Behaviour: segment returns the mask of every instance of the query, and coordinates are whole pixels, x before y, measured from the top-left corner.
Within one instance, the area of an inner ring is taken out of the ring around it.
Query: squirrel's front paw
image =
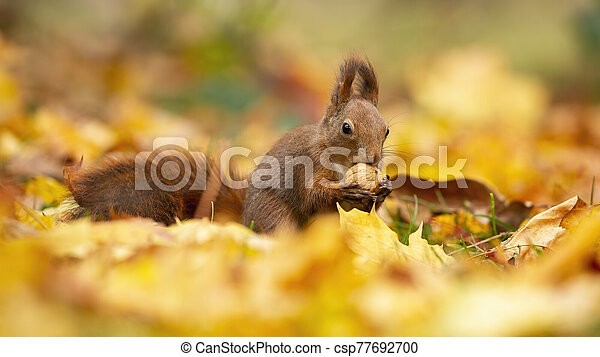
[[[376,195],[367,190],[365,190],[359,187],[354,187],[346,187],[342,189],[342,198],[347,200],[364,201],[372,201],[375,199]]]
[[[356,208],[363,211],[369,212],[372,208],[374,204],[380,205],[392,191],[392,185],[390,180],[387,177],[381,181],[376,189],[372,191],[366,190],[362,188],[357,184],[349,184],[341,188],[341,194],[342,208],[347,209]]]
[[[358,187],[358,185],[350,185],[341,189],[341,196],[342,206],[345,208],[356,208],[365,211],[370,211],[374,203],[378,201],[378,195],[371,192]],[[385,199],[385,196],[382,198]]]
[[[387,196],[391,193],[392,189],[392,184],[388,177],[386,175],[386,178],[380,182],[378,189],[376,193],[376,200],[379,204],[379,202],[383,202]]]

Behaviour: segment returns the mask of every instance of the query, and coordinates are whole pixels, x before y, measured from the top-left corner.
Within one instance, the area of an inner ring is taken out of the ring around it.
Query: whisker
[[[398,157],[403,159],[410,160],[414,159],[418,157],[419,156],[408,152],[400,151],[384,151],[382,152],[382,156],[386,158],[391,158]]]
[[[382,150],[382,152],[393,153],[409,153],[409,151],[408,151],[397,149],[385,147],[383,147]]]
[[[398,160],[399,157],[397,156],[383,156],[381,159],[381,161],[385,164],[392,163],[396,164],[400,167],[407,169],[408,167],[406,163],[406,161],[408,161],[409,160],[405,158],[402,160]]]
[[[388,123],[388,127],[391,128],[396,127],[398,125],[408,125],[409,123],[405,121],[396,121]]]
[[[397,126],[398,125],[406,125],[409,123],[406,121],[401,120],[401,118],[399,118],[395,120],[394,119],[390,119],[390,120],[386,122],[387,125],[390,129]]]
[[[402,128],[400,127],[396,127],[399,125],[407,125],[410,123],[404,122],[396,122],[394,123],[387,124],[389,125],[387,126],[391,129],[389,130],[396,130],[393,128]]]
[[[384,146],[383,149],[386,149],[390,147],[397,147],[406,146],[406,144],[388,144]]]
[[[400,140],[400,144],[387,144],[386,142],[386,145],[406,146],[411,147],[409,146],[420,145],[422,144],[422,142],[412,141],[408,141]],[[393,141],[396,142],[398,141]]]
[[[405,110],[401,111],[394,115],[390,118],[388,120],[388,125],[391,125],[392,120],[393,120],[399,116],[402,115],[409,114],[410,112],[410,110],[406,109],[408,110]]]
[[[387,148],[383,148],[382,151],[382,152],[391,153],[409,153],[409,151],[396,149]]]

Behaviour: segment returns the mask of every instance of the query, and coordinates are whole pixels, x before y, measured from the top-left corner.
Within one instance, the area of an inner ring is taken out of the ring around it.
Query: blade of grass
[[[495,201],[494,194],[490,192],[491,210],[492,222],[491,220],[493,233],[495,235],[498,235],[496,224],[495,207]]]
[[[413,195],[414,205],[414,210],[411,216],[410,211],[410,207],[408,201],[407,204],[407,210],[409,213],[410,219],[409,217],[408,228],[405,235],[404,233],[400,239],[401,243],[408,245],[409,243],[409,237],[412,232],[413,234],[413,228],[417,227],[416,223],[418,212],[418,199],[416,195]]]
[[[590,201],[590,205],[593,205],[595,192],[595,176],[593,176],[591,190]]]
[[[447,205],[445,200],[440,190],[438,188],[435,192],[437,198],[443,209],[447,209]]]
[[[495,220],[496,224],[503,227],[504,228],[508,231],[514,231],[517,229],[516,228],[505,222],[501,220],[496,217]],[[477,217],[481,217],[486,218],[490,220],[490,222],[493,220],[493,216],[489,215],[481,214],[476,214],[473,216]]]
[[[511,232],[505,232],[488,238],[477,242],[470,245],[465,245],[464,247],[448,253],[448,255],[452,255],[461,251],[464,250],[471,248],[476,247],[482,244],[489,242],[493,240],[498,239],[502,241],[504,236],[507,236],[513,233]],[[463,243],[465,242],[461,240]]]

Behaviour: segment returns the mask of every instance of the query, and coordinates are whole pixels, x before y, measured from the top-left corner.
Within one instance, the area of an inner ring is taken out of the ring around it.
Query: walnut
[[[387,180],[387,177],[377,168],[371,165],[363,163],[359,163],[349,168],[345,175],[344,182],[347,184],[351,184],[353,183],[358,184],[359,187],[370,192],[375,193],[379,190],[381,183]]]

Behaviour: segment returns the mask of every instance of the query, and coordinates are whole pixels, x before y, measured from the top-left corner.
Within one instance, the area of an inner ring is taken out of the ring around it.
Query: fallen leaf
[[[524,225],[518,229],[516,233],[502,243],[502,249],[505,259],[509,260],[514,258],[516,265],[534,258],[544,249],[547,248],[565,232],[565,227],[563,227],[563,220],[576,209],[581,209],[587,205],[577,195],[570,199],[547,210],[536,215]]]
[[[68,191],[64,185],[55,179],[45,176],[37,176],[30,180],[29,180],[25,186],[25,194],[41,199],[43,204],[49,206],[55,206],[68,195]]]
[[[533,264],[526,266],[530,269],[526,273],[526,277],[532,277],[538,280],[545,280],[550,282],[563,281],[568,277],[575,277],[579,273],[584,272],[590,268],[594,268],[595,261],[599,252],[600,235],[598,233],[600,230],[600,209],[597,205],[596,207],[589,207],[585,215],[580,215],[580,220],[578,225],[569,227],[565,227],[565,219],[561,224],[566,230],[563,236],[557,244],[553,246],[553,251],[549,253],[546,259],[540,260]],[[574,209],[568,216],[578,209]]]
[[[415,263],[435,269],[439,269],[453,263],[454,259],[446,254],[440,245],[430,245],[422,236],[422,222],[417,230],[410,235],[408,247],[400,242],[397,234],[389,228],[373,210],[369,213],[354,209],[347,212],[338,205],[341,226],[349,232],[348,245],[357,256],[355,263],[359,269],[368,272],[379,269],[386,264],[396,262],[410,264]]]
[[[54,222],[53,217],[47,216],[36,210],[19,201],[15,201],[14,205],[15,215],[18,221],[25,224],[38,230],[46,230],[54,226]]]

